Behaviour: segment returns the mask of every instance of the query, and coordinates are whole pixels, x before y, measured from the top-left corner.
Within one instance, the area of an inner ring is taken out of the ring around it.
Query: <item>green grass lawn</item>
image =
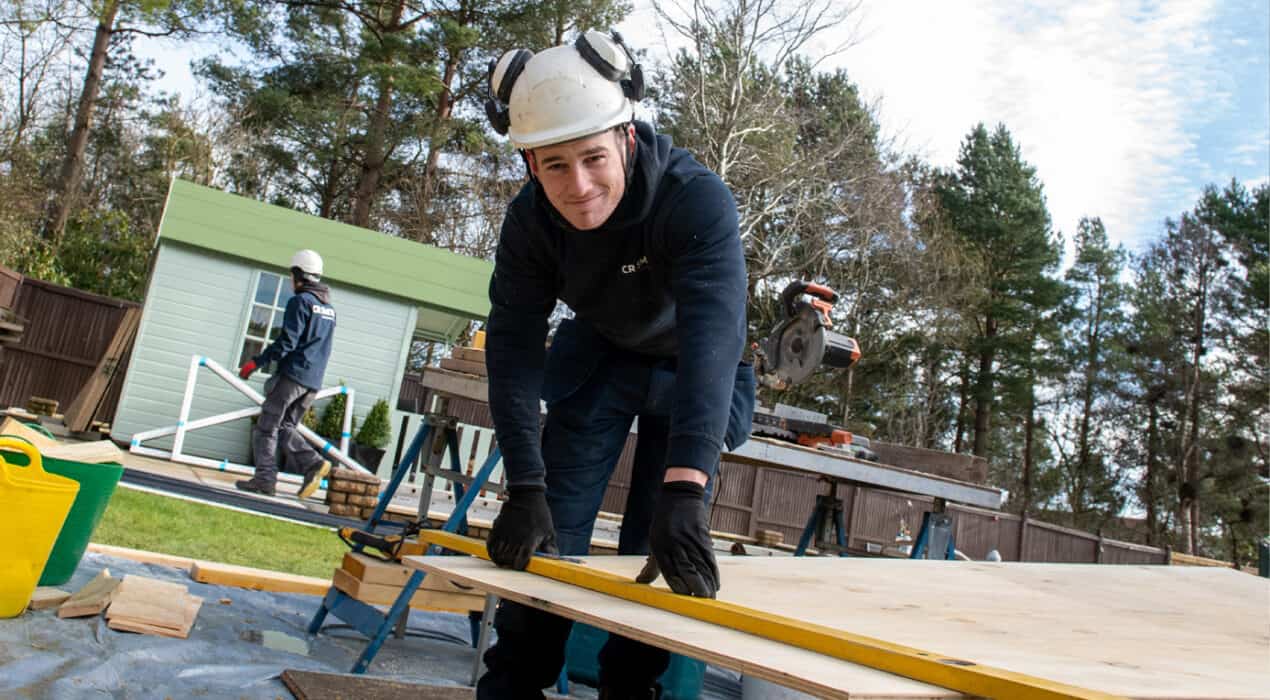
[[[348,549],[333,531],[291,523],[119,487],[115,492],[103,517],[92,538],[94,542],[199,559],[260,568],[329,579]]]

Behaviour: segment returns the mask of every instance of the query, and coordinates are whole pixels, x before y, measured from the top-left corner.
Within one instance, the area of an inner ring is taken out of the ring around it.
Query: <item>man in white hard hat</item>
[[[331,351],[336,323],[336,312],[330,304],[329,288],[320,281],[323,271],[323,260],[317,252],[308,249],[299,251],[291,258],[290,269],[294,294],[285,308],[281,332],[274,342],[240,368],[239,375],[244,381],[258,368],[277,362],[277,367],[265,386],[265,400],[252,434],[255,473],[251,479],[236,481],[237,489],[268,495],[275,494],[278,467],[276,461],[278,442],[282,442],[288,464],[300,468],[304,476],[298,498],[309,498],[329,472],[330,464],[295,431],[321,387]]]
[[[619,542],[620,554],[652,554],[640,580],[648,583],[661,574],[675,593],[713,598],[720,584],[709,531],[705,492],[723,449],[736,447],[748,437],[754,401],[753,369],[740,362],[746,335],[746,272],[734,198],[720,178],[647,124],[634,120],[634,105],[643,94],[643,72],[619,36],[590,31],[571,43],[534,54],[524,49],[509,52],[490,66],[487,117],[523,155],[530,178],[505,212],[491,285],[486,341],[490,404],[507,477],[508,497],[492,527],[487,550],[497,564],[523,570],[534,552],[587,555],[595,518],[635,417],[639,433]],[[495,619],[499,642],[486,654],[487,672],[478,684],[478,698],[539,698],[560,672],[571,624],[563,618],[504,601]],[[670,656],[666,652],[613,634],[600,654],[600,698],[655,698]],[[543,352],[549,316],[560,299],[576,314],[558,327],[549,352]],[[539,431],[539,398],[549,407],[544,429]]]

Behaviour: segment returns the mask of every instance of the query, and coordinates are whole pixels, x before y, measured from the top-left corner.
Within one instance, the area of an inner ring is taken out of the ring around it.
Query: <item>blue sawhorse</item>
[[[836,552],[838,556],[848,557],[844,507],[842,501],[836,497],[836,486],[833,481],[825,479],[829,486],[829,493],[817,495],[815,507],[807,522],[793,556],[804,556],[809,546],[813,545],[822,552]],[[932,511],[924,512],[921,527],[909,554],[910,559],[940,559],[953,560],[955,556],[955,541],[952,516],[946,512],[946,500],[936,497]]]
[[[309,634],[317,635],[328,613],[345,622],[371,640],[351,670],[354,675],[364,673],[391,632],[408,613],[410,601],[421,585],[426,574],[421,570],[415,570],[386,614],[374,607],[353,598],[331,585],[308,629]],[[425,445],[431,444],[434,453],[439,459],[441,446],[449,448],[451,471],[461,475],[458,453],[458,443],[453,420],[434,414],[428,414],[394,472],[388,486],[381,492],[378,503],[366,525],[366,531],[373,533],[379,526],[401,528],[403,524],[382,520],[387,508],[401,482]],[[495,447],[465,490],[459,482],[454,483],[457,500],[453,510],[441,530],[448,532],[462,532],[466,530],[466,513],[499,462],[501,454]],[[440,547],[432,546],[426,551],[428,555],[440,554]],[[359,544],[353,547],[353,552],[359,552],[364,548]],[[426,517],[426,505],[425,510],[419,518]]]

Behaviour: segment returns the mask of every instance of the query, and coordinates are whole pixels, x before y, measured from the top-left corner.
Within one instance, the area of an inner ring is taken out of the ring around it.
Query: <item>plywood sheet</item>
[[[868,559],[728,557],[720,560],[723,584],[719,598],[740,605],[1043,678],[1138,698],[1270,698],[1270,581],[1229,570],[1179,567],[918,561]],[[957,697],[952,693],[806,651],[519,572],[496,569],[488,562],[450,557],[407,558],[407,564],[442,572],[452,579],[654,643],[667,648],[824,697],[879,698]],[[632,577],[643,563],[643,557],[589,557],[587,565]]]

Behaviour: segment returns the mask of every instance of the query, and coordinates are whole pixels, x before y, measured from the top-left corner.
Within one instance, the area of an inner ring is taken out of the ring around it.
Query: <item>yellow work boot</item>
[[[331,469],[331,463],[324,461],[318,465],[305,473],[302,484],[297,496],[300,500],[308,499],[317,489],[323,479],[327,477]]]

